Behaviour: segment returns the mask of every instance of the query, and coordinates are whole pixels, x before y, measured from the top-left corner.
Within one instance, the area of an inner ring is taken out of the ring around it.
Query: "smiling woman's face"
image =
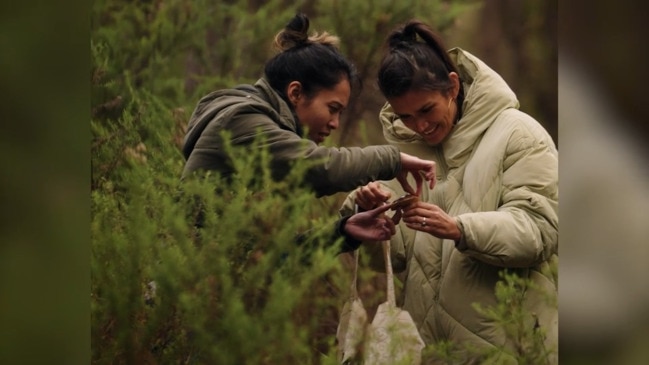
[[[393,97],[388,100],[394,112],[406,126],[420,135],[428,144],[437,145],[443,141],[449,134],[453,127],[457,112],[457,108],[451,95],[445,96],[440,91],[420,90],[411,90],[398,97]]]
[[[452,130],[458,115],[458,104],[456,100],[460,90],[460,83],[459,76],[454,72],[449,72],[448,77],[451,85],[449,89],[443,90],[435,90],[420,88],[407,90],[403,95],[387,98],[394,112],[401,120],[405,126],[419,134],[429,145],[437,145],[446,139]]]
[[[302,95],[295,102],[294,106],[296,114],[300,122],[308,131],[307,137],[311,140],[318,144],[322,143],[325,138],[329,136],[331,132],[339,127],[341,113],[347,107],[351,93],[351,89],[349,81],[344,77],[337,85],[330,89],[323,89],[319,91],[313,96],[309,98]]]

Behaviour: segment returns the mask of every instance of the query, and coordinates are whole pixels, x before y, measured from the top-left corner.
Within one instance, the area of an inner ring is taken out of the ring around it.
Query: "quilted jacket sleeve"
[[[458,219],[464,237],[457,243],[457,248],[464,253],[489,264],[504,267],[531,267],[547,259],[558,251],[558,155],[553,142],[541,127],[524,125],[513,131],[508,140],[503,161],[502,183],[499,207],[494,211],[459,214]]]

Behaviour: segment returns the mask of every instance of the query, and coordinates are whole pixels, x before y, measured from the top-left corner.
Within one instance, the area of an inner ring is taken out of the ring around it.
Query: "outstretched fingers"
[[[432,191],[436,183],[436,166],[437,165],[433,164],[425,170],[421,170],[420,172],[429,183],[429,187]]]
[[[410,194],[417,195],[417,191],[413,189],[410,185],[407,180],[407,172],[403,173],[405,174],[398,174],[397,179],[401,185],[405,192],[409,193]]]
[[[383,204],[378,207],[373,209],[367,212],[369,213],[374,217],[378,217],[392,207],[391,206],[390,204]]]

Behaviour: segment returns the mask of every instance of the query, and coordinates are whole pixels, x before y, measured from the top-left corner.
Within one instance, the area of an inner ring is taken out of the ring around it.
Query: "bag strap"
[[[390,246],[390,242],[391,241],[387,240],[382,242],[385,262],[386,268],[387,290],[387,301],[391,307],[396,307],[396,303],[394,285],[392,264],[391,263]]]
[[[353,277],[350,289],[351,295],[351,299],[353,300],[359,298],[359,296],[357,288],[357,278],[358,266],[359,250],[357,249],[353,251],[354,262],[353,273]]]
[[[353,251],[354,266],[353,267],[353,276],[351,285],[350,290],[350,296],[352,300],[359,298],[357,287],[358,265],[359,257],[359,253],[360,249],[358,247],[357,249]],[[354,214],[357,214],[359,208],[357,204],[355,204],[354,209]]]
[[[393,271],[391,262],[390,247],[390,240],[382,241],[382,242],[386,273],[387,287],[387,301],[390,306],[396,307],[395,291],[394,286]],[[357,287],[358,265],[360,248],[353,251],[353,258],[354,262],[353,271],[353,276],[350,288],[350,296],[352,300],[359,298]],[[356,203],[354,209],[354,214],[358,214],[358,206]]]

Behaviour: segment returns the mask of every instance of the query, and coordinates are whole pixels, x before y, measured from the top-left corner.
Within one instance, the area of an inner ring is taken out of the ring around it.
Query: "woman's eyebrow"
[[[329,103],[329,105],[340,109],[345,109],[345,106],[339,102],[337,101],[333,101]]]
[[[417,111],[419,113],[424,111],[424,109],[426,109],[434,107],[438,104],[434,102],[429,102],[431,103],[427,103],[420,107]]]
[[[427,103],[420,107],[415,113],[420,113],[424,111],[424,109],[436,107],[437,103],[433,102],[431,103]],[[406,117],[410,116],[410,114],[406,114],[394,113],[400,118]]]

